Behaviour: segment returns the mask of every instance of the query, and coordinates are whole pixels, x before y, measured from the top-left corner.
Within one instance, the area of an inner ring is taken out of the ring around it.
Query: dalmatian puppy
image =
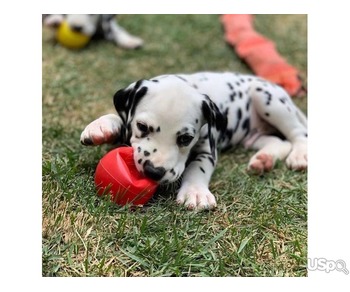
[[[126,49],[135,49],[140,47],[143,45],[143,41],[141,38],[134,36],[130,34],[124,29],[117,24],[116,19],[116,15],[112,14],[47,14],[43,16],[43,24],[48,27],[55,29],[65,20],[73,31],[79,32],[86,35],[90,37],[101,36],[108,40],[113,42],[120,47]]]
[[[86,145],[98,145],[106,143],[126,143],[133,147],[135,163],[139,172],[161,184],[172,183],[182,178],[176,201],[180,204],[184,204],[188,209],[211,209],[217,207],[216,199],[208,188],[211,176],[217,163],[218,151],[234,145],[243,144],[246,148],[257,150],[248,163],[248,170],[254,173],[262,174],[271,170],[277,160],[285,160],[288,167],[294,170],[305,170],[307,166],[307,118],[295,105],[283,88],[255,76],[230,73],[201,72],[193,74],[163,75],[147,80],[140,80],[117,92],[114,96],[114,105],[117,113],[105,115],[88,124],[81,135],[81,144]]]

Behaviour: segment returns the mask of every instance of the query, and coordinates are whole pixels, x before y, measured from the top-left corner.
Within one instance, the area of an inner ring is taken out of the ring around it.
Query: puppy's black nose
[[[83,27],[80,25],[71,25],[71,29],[76,32],[82,32]]]
[[[166,172],[165,168],[161,167],[155,167],[151,161],[147,160],[146,161],[144,164],[144,174],[151,179],[157,181],[161,179],[165,174]]]

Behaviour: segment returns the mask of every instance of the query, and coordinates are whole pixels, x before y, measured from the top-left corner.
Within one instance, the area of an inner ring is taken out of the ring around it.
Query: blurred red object
[[[283,87],[291,96],[295,97],[303,95],[306,91],[301,82],[301,80],[297,69],[290,65],[277,51],[274,42],[263,36],[254,30],[253,23],[253,16],[249,14],[228,14],[220,16],[225,32],[225,39],[230,45],[234,47],[237,54],[242,59],[248,64],[255,74],[275,83]]]

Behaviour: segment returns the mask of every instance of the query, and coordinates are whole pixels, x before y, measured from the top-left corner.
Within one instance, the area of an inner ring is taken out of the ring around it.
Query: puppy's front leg
[[[134,36],[130,34],[124,29],[117,24],[116,22],[112,21],[110,23],[110,34],[109,38],[115,42],[116,44],[125,49],[135,49],[141,47],[144,43],[142,39],[138,37]]]
[[[195,156],[187,167],[184,173],[181,186],[177,196],[177,204],[183,204],[189,209],[195,209],[199,210],[206,209],[212,209],[216,207],[216,200],[213,194],[209,190],[209,185],[210,179],[214,169],[216,162],[211,153],[205,151],[201,152],[197,152]]]
[[[88,125],[86,127],[82,133],[80,140],[83,145],[88,146],[92,146],[99,145],[107,143],[107,144],[111,144],[115,142],[117,138],[121,131],[123,123],[121,118],[116,114],[109,114],[100,117],[92,122]]]

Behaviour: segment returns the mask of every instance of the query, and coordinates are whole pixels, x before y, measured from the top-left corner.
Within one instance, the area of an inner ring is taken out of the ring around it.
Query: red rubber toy
[[[128,204],[137,205],[143,205],[149,201],[157,189],[157,183],[143,176],[139,172],[134,164],[133,153],[133,147],[119,147],[107,153],[99,162],[96,169],[94,181],[97,189],[100,196],[110,194],[112,201],[119,205],[124,205]]]

